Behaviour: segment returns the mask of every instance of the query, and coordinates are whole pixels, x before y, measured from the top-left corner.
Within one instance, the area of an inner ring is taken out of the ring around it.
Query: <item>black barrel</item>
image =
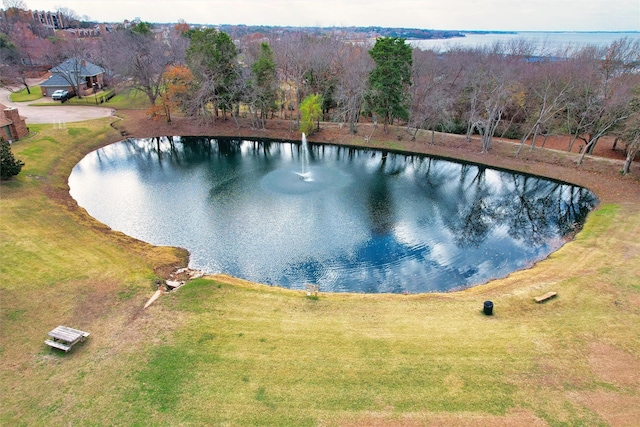
[[[483,311],[485,315],[492,315],[493,313],[493,302],[491,301],[485,301]]]

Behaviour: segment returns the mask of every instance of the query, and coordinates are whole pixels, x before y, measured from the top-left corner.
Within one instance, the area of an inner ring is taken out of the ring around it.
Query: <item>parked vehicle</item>
[[[69,92],[66,90],[56,90],[52,95],[52,99],[55,100],[65,101],[66,100],[69,98]]]

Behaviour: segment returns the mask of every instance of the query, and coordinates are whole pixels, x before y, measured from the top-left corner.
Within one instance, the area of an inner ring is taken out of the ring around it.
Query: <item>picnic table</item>
[[[90,334],[86,332],[64,326],[58,326],[47,334],[53,339],[45,339],[45,344],[49,345],[49,346],[63,350],[67,352],[71,350],[73,346],[79,342],[83,342]]]

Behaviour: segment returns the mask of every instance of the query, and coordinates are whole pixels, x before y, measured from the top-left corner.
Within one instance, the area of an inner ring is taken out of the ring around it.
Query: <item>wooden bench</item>
[[[56,341],[52,340],[45,340],[45,344],[49,345],[49,346],[57,348],[65,351],[66,352],[70,351],[72,347],[61,342]]]
[[[45,344],[49,345],[49,346],[63,350],[67,352],[71,350],[73,346],[79,342],[83,342],[90,334],[87,332],[82,331],[64,326],[58,326],[47,334],[53,339],[45,339]]]
[[[537,303],[541,303],[557,296],[557,292],[549,292],[541,296],[535,297],[536,304]]]

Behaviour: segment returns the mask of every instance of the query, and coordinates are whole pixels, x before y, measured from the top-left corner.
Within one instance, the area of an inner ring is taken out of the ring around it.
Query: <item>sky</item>
[[[565,31],[640,31],[640,0],[23,0],[27,7],[33,10],[54,11],[61,7],[72,9],[80,16],[87,16],[93,20],[105,22],[120,22],[137,18],[152,23],[176,22],[180,19],[192,24],[234,24],[284,26],[374,26],[450,30]]]

